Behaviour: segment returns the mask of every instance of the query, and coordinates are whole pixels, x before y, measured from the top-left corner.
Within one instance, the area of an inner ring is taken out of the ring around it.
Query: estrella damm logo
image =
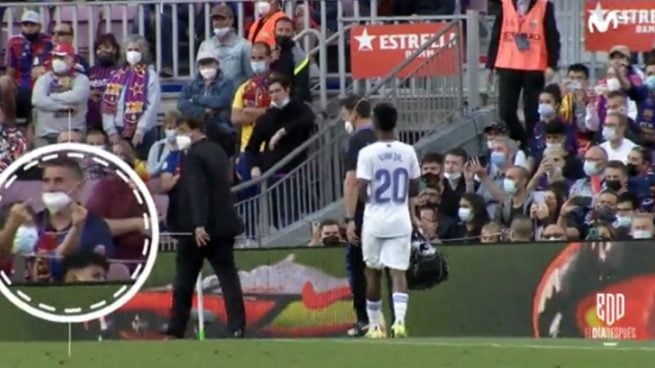
[[[625,304],[626,302],[624,294],[620,293],[596,293],[596,315],[600,321],[603,321],[607,327],[611,327],[615,323],[620,320],[625,316]]]

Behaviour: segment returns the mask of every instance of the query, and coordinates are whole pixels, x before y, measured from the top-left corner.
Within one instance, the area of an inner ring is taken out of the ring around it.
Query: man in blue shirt
[[[61,281],[63,276],[61,266],[61,257],[79,252],[94,252],[110,258],[114,253],[114,246],[110,229],[104,219],[85,210],[77,201],[84,184],[84,173],[79,163],[73,159],[62,156],[45,162],[43,174],[43,191],[42,198],[45,209],[36,215],[35,222],[40,234],[37,246],[37,252],[41,254],[48,253],[50,260],[50,272],[54,281]]]

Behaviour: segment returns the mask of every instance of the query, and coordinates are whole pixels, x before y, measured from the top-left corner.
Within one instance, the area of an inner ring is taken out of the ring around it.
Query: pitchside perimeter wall
[[[625,243],[561,243],[459,246],[441,247],[451,263],[451,277],[447,282],[431,290],[411,292],[408,326],[412,336],[549,336],[572,337],[655,338],[655,247],[649,242]],[[250,335],[259,336],[294,337],[301,336],[341,336],[353,320],[348,280],[345,273],[343,248],[290,248],[286,249],[244,250],[237,253],[246,300]],[[157,331],[166,320],[171,300],[170,285],[174,271],[174,253],[161,253],[153,273],[144,289],[127,305],[107,319],[107,328],[102,332],[98,321],[73,326],[73,336],[75,340],[106,338],[133,339],[158,338]],[[0,303],[0,340],[66,340],[68,327],[39,321],[22,313],[3,299]],[[212,276],[203,279],[205,315],[208,338],[220,336],[224,332],[225,314],[219,288]],[[91,296],[111,293],[116,286],[21,288],[32,296],[82,301]],[[194,336],[195,330],[190,326],[189,336]]]

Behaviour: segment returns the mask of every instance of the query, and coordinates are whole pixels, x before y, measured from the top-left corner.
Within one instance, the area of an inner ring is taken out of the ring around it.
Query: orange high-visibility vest
[[[253,44],[256,42],[262,42],[266,43],[273,48],[276,44],[275,35],[275,25],[279,19],[287,17],[286,13],[280,10],[272,14],[271,16],[258,19],[257,21],[252,24],[249,30],[248,36],[248,40]],[[260,27],[261,22],[264,22],[263,26]]]
[[[525,16],[520,16],[515,7],[512,0],[502,0],[503,12],[503,19],[495,68],[531,71],[545,71],[548,66],[548,52],[546,46],[544,23],[545,14],[548,0],[538,0]],[[528,39],[530,48],[528,50],[520,51],[514,36],[519,34],[525,34]]]

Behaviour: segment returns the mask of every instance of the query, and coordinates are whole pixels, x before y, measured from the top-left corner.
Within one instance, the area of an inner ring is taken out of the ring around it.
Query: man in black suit
[[[228,159],[225,152],[219,145],[208,139],[202,130],[203,123],[191,120],[185,120],[190,129],[189,137],[191,142],[190,147],[180,147],[184,152],[179,179],[170,193],[168,224],[174,232],[192,232],[193,236],[179,237],[176,260],[176,275],[174,285],[172,315],[165,334],[179,338],[183,338],[189,318],[195,282],[206,258],[214,269],[219,281],[226,306],[229,335],[238,338],[243,337],[245,325],[245,311],[241,286],[234,259],[234,238],[243,232],[243,224],[235,209],[227,171]]]

